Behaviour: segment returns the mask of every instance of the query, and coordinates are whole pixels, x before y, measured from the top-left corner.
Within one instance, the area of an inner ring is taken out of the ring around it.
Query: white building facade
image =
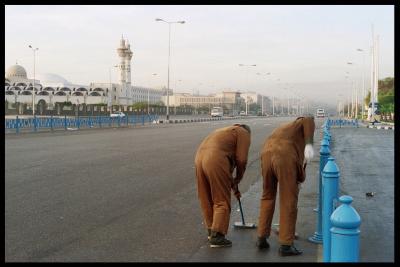
[[[150,104],[157,104],[162,101],[163,91],[160,89],[149,88],[138,86],[132,86],[131,77],[131,61],[133,53],[130,48],[130,44],[122,38],[120,41],[120,45],[116,50],[120,59],[118,67],[119,71],[119,83],[105,83],[93,82],[88,85],[81,85],[71,83],[59,75],[50,73],[36,75],[35,82],[27,77],[27,72],[22,66],[17,64],[8,68],[5,75],[5,98],[6,104],[14,107],[18,105],[24,107],[18,112],[21,113],[26,109],[31,110],[34,102],[38,107],[39,112],[48,109],[60,108],[58,106],[67,104],[70,105],[98,105],[111,107],[116,106],[121,110],[128,110],[128,107],[137,102],[145,102],[149,101]],[[35,83],[35,88],[32,87]]]

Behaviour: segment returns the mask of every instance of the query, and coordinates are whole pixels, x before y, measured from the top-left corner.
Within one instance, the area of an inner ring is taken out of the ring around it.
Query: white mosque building
[[[17,64],[8,68],[5,74],[5,94],[6,108],[13,108],[17,110],[17,114],[22,114],[27,110],[32,110],[32,103],[35,103],[35,114],[42,114],[46,110],[56,110],[56,114],[60,114],[61,110],[73,106],[78,106],[80,110],[85,109],[89,112],[91,109],[104,111],[109,110],[112,105],[114,110],[132,111],[132,104],[139,102],[148,102],[154,104],[161,102],[163,97],[163,91],[160,89],[149,88],[138,86],[132,86],[131,77],[131,61],[133,53],[130,48],[130,44],[123,37],[120,41],[120,45],[117,50],[120,61],[118,65],[119,73],[119,83],[100,83],[94,82],[87,85],[74,84],[59,75],[50,73],[35,75],[35,80],[28,78],[26,70],[22,66]]]

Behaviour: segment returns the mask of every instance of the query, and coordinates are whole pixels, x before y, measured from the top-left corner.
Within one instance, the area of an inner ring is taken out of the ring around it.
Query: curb
[[[381,129],[390,130],[394,130],[395,127],[393,126],[377,126],[367,125],[366,128],[370,128]]]

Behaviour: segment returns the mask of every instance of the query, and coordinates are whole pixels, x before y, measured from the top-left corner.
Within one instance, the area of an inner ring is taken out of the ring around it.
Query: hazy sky
[[[351,6],[305,6],[243,6],[209,6],[205,5],[167,6],[158,5],[136,6],[72,6],[5,6],[5,69],[17,62],[26,68],[29,77],[33,77],[33,52],[27,46],[39,47],[36,63],[36,73],[57,73],[73,83],[86,84],[93,82],[109,82],[109,67],[120,62],[116,51],[122,34],[129,39],[133,51],[132,68],[132,80],[134,85],[159,87],[167,85],[168,47],[168,24],[154,21],[156,17],[169,21],[185,20],[186,24],[172,24],[171,29],[171,48],[170,87],[180,92],[207,94],[229,89],[245,91],[249,89],[267,95],[281,97],[294,94],[282,89],[286,87],[306,98],[335,104],[337,99],[350,96],[349,83],[345,78],[346,70],[360,85],[364,53],[356,52],[357,47],[365,50],[366,85],[369,85],[371,30],[372,23],[380,39],[380,57],[379,74],[380,78],[394,75],[394,6],[363,5]],[[112,72],[112,82],[117,82],[118,74],[116,68]],[[239,64],[256,64],[256,67],[239,67]],[[256,72],[264,74],[270,71],[271,75],[259,76]],[[347,65],[350,60],[356,64]]]

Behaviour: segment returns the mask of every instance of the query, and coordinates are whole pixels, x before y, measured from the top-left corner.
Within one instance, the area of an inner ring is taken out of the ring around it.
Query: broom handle
[[[241,202],[239,197],[238,200],[239,204],[241,215],[243,225],[245,225],[245,222],[243,214]]]

